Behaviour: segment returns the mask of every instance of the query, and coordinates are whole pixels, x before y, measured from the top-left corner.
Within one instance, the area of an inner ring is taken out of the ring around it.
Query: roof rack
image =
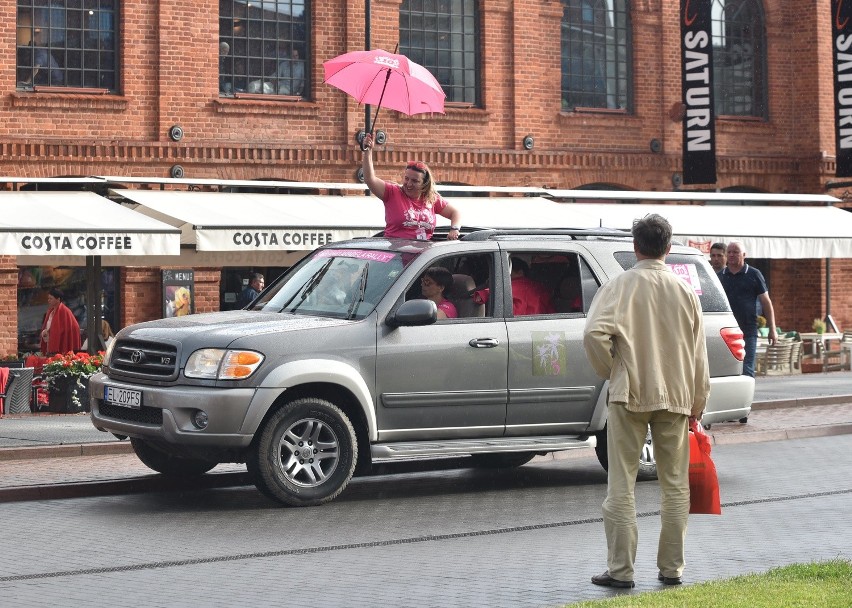
[[[574,239],[597,238],[620,238],[631,237],[630,233],[624,230],[604,228],[564,228],[542,229],[476,229],[467,233],[467,228],[463,226],[461,239],[468,241],[483,241],[506,236],[568,236]]]

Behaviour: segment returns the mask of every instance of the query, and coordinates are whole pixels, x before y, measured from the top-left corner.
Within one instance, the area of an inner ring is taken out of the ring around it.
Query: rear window
[[[718,281],[710,277],[709,266],[704,260],[695,255],[683,254],[669,254],[665,261],[675,273],[693,286],[699,299],[704,312],[729,312],[730,308],[726,297]],[[637,260],[634,252],[617,252],[613,255],[624,270],[634,267]]]

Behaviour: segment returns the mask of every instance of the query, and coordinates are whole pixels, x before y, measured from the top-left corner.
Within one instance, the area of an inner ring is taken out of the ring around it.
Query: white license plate
[[[139,409],[142,404],[142,391],[122,388],[108,385],[104,387],[104,398],[105,402],[115,405],[135,409]]]

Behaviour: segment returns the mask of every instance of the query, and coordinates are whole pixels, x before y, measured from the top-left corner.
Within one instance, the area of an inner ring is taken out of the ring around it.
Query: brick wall
[[[91,175],[168,176],[172,165],[182,164],[187,176],[236,179],[269,178],[309,181],[353,181],[361,158],[354,136],[364,125],[364,108],[340,91],[322,83],[322,61],[364,45],[364,0],[316,0],[311,2],[310,99],[297,101],[219,98],[218,90],[218,0],[149,3],[139,0],[122,1],[120,22],[121,94],[109,96],[15,91],[15,1],[0,0],[0,175],[24,176]],[[397,179],[402,161],[420,157],[433,167],[439,180],[473,184],[549,186],[569,189],[599,182],[626,189],[671,190],[673,175],[681,171],[681,123],[672,110],[680,103],[680,76],[678,3],[666,0],[639,0],[630,3],[633,29],[633,104],[630,112],[561,111],[559,39],[563,4],[554,0],[480,0],[482,108],[447,107],[446,114],[408,117],[387,109],[381,111],[378,128],[387,131],[389,141],[374,153],[378,175]],[[745,186],[771,192],[821,192],[834,173],[833,154],[830,1],[765,0],[769,96],[768,121],[720,116],[717,122],[718,188]],[[825,312],[823,261],[776,261],[772,294],[781,315],[800,324]],[[120,325],[161,316],[159,268],[124,268],[121,275],[125,293]],[[372,0],[372,47],[393,50],[398,38],[399,0]],[[849,260],[835,260],[832,266],[832,311],[842,324],[852,326],[848,289],[852,276]],[[197,310],[213,310],[218,302],[216,269],[196,269]],[[15,302],[10,268],[0,267],[0,301]],[[0,349],[17,319],[10,308],[0,334]],[[171,125],[181,125],[186,136],[178,143],[166,135]],[[533,150],[524,150],[520,141],[529,133],[536,139]],[[649,151],[652,138],[663,142],[659,154]]]

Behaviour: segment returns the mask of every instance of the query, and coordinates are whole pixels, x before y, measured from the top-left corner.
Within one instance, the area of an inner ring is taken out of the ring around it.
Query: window
[[[569,111],[579,107],[627,110],[629,105],[630,59],[630,16],[626,0],[564,0],[564,9],[561,29],[562,111]]]
[[[511,252],[509,257],[511,277],[512,309],[514,317],[551,314],[571,314],[582,315],[588,311],[592,299],[598,288],[598,283],[587,262],[575,253],[567,252],[541,251],[543,252]]]
[[[478,80],[479,51],[478,16],[475,0],[403,0],[400,10],[400,52],[430,70],[442,86],[448,102],[456,102],[479,105]]]
[[[90,0],[71,2],[52,0],[17,0],[17,80],[19,89],[33,89],[39,87],[63,87],[104,89],[115,92],[118,81],[117,69],[117,2],[113,0]]]
[[[39,350],[41,329],[47,309],[47,293],[51,288],[60,288],[65,294],[64,302],[74,314],[81,329],[81,339],[86,340],[86,304],[87,282],[86,269],[82,267],[50,266],[20,266],[18,270],[17,299],[18,323],[18,352],[23,353],[33,353]],[[114,331],[118,331],[118,312],[120,305],[117,287],[118,268],[104,266],[101,271],[100,294],[103,318]]]
[[[306,0],[220,0],[219,80],[220,94],[228,96],[244,93],[306,97],[309,90],[309,72],[306,68],[308,25],[307,21]]]
[[[764,19],[760,2],[756,0],[712,0],[713,67],[715,110],[717,115],[751,116],[765,118],[767,114],[766,65],[765,57],[766,53]]]

